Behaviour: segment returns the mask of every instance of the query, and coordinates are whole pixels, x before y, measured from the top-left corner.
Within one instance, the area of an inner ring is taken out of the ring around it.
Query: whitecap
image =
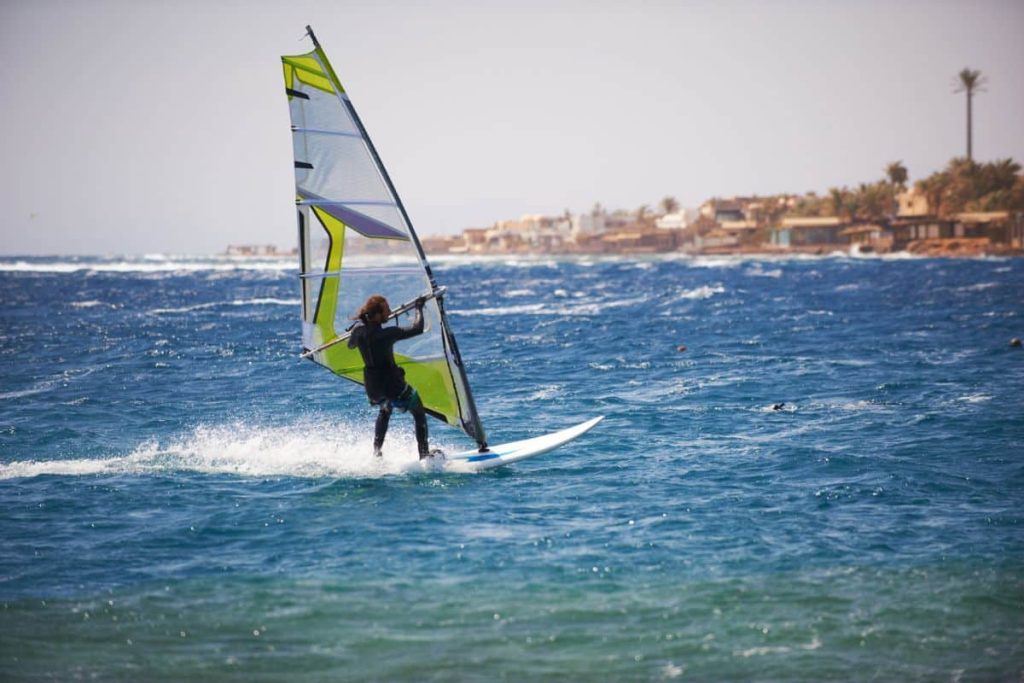
[[[534,392],[525,399],[528,401],[533,401],[548,400],[556,396],[561,393],[561,386],[556,384],[542,385],[538,390]]]
[[[701,300],[709,298],[717,294],[725,293],[726,289],[721,285],[716,285],[712,286],[704,285],[691,289],[684,289],[677,294],[677,299],[690,300]]]
[[[770,270],[764,271],[760,263],[756,263],[745,271],[746,275],[751,276],[766,277],[778,279],[782,276],[782,270],[778,268]]]
[[[992,288],[998,287],[1000,283],[992,282],[986,282],[982,283],[978,283],[966,286],[958,287],[955,291],[969,292],[972,291],[983,291]]]
[[[204,258],[168,257],[157,259],[151,255],[140,259],[85,261],[0,261],[0,271],[61,274],[76,273],[128,273],[161,274],[242,271],[285,271],[294,269],[293,259],[276,259],[240,260],[227,257],[208,257]]]
[[[59,374],[38,380],[31,386],[24,389],[6,392],[0,392],[0,400],[14,399],[48,392],[57,388],[67,386],[68,383],[90,375],[95,372],[96,368],[84,368],[86,369],[64,371]]]
[[[226,305],[233,306],[263,306],[268,305],[297,306],[301,304],[300,299],[260,298],[252,299],[240,299],[222,302],[209,302],[187,306],[166,308],[158,308],[150,310],[146,313],[154,315],[187,313],[215,308]]]

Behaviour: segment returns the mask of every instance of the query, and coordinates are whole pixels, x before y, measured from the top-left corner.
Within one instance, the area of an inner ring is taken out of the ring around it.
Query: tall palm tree
[[[905,187],[908,177],[908,171],[901,161],[897,161],[891,163],[886,166],[886,173],[891,184],[902,189]]]
[[[972,161],[972,100],[974,93],[983,91],[983,85],[986,83],[987,79],[983,77],[980,71],[964,68],[958,75],[959,83],[954,92],[966,92],[967,130],[967,159]]]
[[[661,200],[660,205],[664,214],[669,214],[676,213],[679,209],[679,203],[674,196],[666,196]]]

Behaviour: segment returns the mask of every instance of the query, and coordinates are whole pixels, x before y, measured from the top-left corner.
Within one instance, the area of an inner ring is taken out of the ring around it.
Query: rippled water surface
[[[602,413],[607,420],[571,446],[514,466],[472,476],[420,470],[408,416],[395,417],[382,463],[370,455],[373,416],[358,387],[298,358],[297,284],[291,262],[152,257],[144,259],[1,259],[0,281],[0,680],[512,680],[1018,680],[1024,673],[1024,353],[1007,342],[1024,334],[1024,260],[736,259],[448,260],[435,265],[492,443],[554,431]],[[432,440],[450,450],[470,445],[452,429],[432,421]]]

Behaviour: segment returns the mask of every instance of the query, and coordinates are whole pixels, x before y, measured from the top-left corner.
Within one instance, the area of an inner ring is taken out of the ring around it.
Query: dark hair
[[[352,318],[368,322],[370,318],[379,316],[382,323],[385,316],[385,310],[390,311],[390,307],[385,297],[378,294],[370,296],[362,306]]]

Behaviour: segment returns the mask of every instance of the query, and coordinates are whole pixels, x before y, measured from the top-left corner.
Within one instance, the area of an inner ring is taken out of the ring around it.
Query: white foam
[[[726,291],[724,287],[720,285],[709,286],[705,285],[691,289],[684,289],[677,294],[677,299],[692,300],[701,300],[709,298],[717,294],[723,293]]]
[[[16,461],[0,464],[0,480],[45,475],[74,476],[105,474],[148,474],[186,471],[210,474],[227,474],[245,477],[372,478],[430,471],[440,466],[432,461],[421,463],[418,459],[411,418],[401,416],[393,419],[384,448],[384,458],[377,458],[372,455],[373,424],[353,425],[326,419],[314,420],[283,427],[258,427],[240,423],[213,427],[203,426],[186,435],[162,443],[154,441],[141,444],[127,455],[96,458]],[[460,448],[432,443],[447,451],[456,451]]]
[[[296,269],[292,259],[280,259],[242,260],[226,258],[214,258],[196,259],[165,257],[159,259],[155,254],[140,259],[85,261],[0,261],[0,271],[13,272],[52,273],[60,274],[85,272],[100,273],[179,273],[245,271],[287,271]]]
[[[502,316],[506,315],[527,314],[568,317],[579,316],[591,316],[599,314],[608,309],[625,307],[638,305],[647,302],[647,296],[630,299],[599,301],[573,304],[569,303],[555,304],[542,303],[524,304],[510,306],[457,310],[450,311],[450,315],[465,315]],[[564,294],[568,298],[568,291]]]
[[[84,368],[86,369],[64,371],[59,374],[39,380],[30,387],[24,389],[6,392],[0,392],[0,400],[14,399],[48,392],[54,389],[67,386],[71,382],[94,373],[97,368]]]
[[[967,292],[972,291],[983,291],[992,288],[998,287],[1000,283],[992,282],[985,282],[966,286],[959,287],[955,290]]]
[[[761,263],[755,263],[754,265],[746,270],[745,274],[750,276],[767,277],[777,279],[782,277],[782,270],[777,268],[770,270],[763,270]]]
[[[161,314],[171,314],[193,312],[199,310],[210,309],[225,305],[236,306],[259,306],[270,305],[297,306],[302,303],[299,299],[256,298],[254,299],[235,300],[222,302],[210,302],[189,306],[170,308],[162,308],[152,309],[147,313],[156,315]]]
[[[268,298],[259,298],[243,300],[232,300],[229,305],[238,306],[251,306],[270,305],[293,306],[301,305],[301,300],[297,298],[291,299]]]
[[[980,403],[989,401],[993,399],[993,396],[981,393],[976,393],[959,397],[957,400],[962,402],[971,403]]]
[[[555,397],[561,393],[561,385],[553,384],[543,386],[526,398],[527,401],[533,401],[548,400]]]

